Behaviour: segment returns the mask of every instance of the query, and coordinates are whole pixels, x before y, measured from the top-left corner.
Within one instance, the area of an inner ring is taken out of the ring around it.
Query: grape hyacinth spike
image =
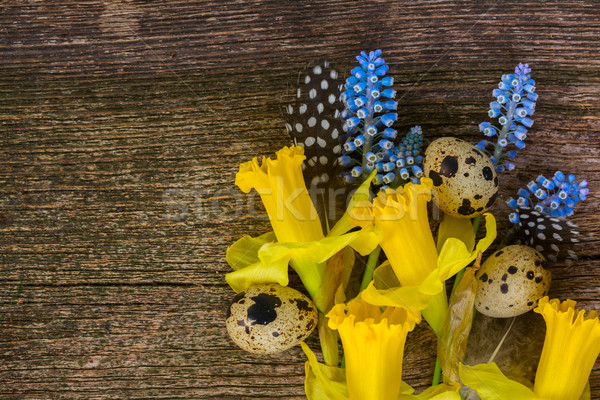
[[[556,171],[551,180],[540,174],[535,181],[529,182],[526,187],[519,189],[517,199],[511,198],[507,201],[507,205],[515,211],[518,207],[529,207],[545,215],[556,217],[567,217],[573,215],[573,210],[574,206],[585,199],[589,193],[586,180],[578,182],[574,174],[566,176],[560,171]],[[518,214],[511,214],[510,217],[511,222],[515,223],[519,222]]]
[[[538,96],[535,92],[535,81],[530,77],[531,70],[527,64],[519,64],[515,69],[515,73],[503,75],[497,89],[493,89],[493,96],[497,99],[490,103],[489,118],[497,118],[498,123],[482,122],[479,126],[481,132],[488,137],[497,137],[496,141],[482,140],[476,146],[489,155],[498,172],[512,171],[515,167],[514,161],[518,149],[524,148],[527,135],[527,129],[532,127],[533,121],[530,117],[534,114]],[[509,147],[515,147],[509,151]]]
[[[410,181],[418,182],[423,173],[421,152],[423,137],[421,128],[417,125],[397,143],[398,132],[392,128],[398,117],[397,113],[398,103],[394,99],[397,92],[391,88],[394,82],[392,77],[386,75],[389,68],[381,56],[382,50],[363,52],[357,57],[359,65],[351,70],[351,76],[346,79],[345,88],[341,96],[344,106],[342,113],[344,134],[340,136],[343,147],[339,161],[344,169],[342,175],[344,182],[348,184],[359,183],[376,170],[377,172],[373,183],[383,188],[400,186]]]

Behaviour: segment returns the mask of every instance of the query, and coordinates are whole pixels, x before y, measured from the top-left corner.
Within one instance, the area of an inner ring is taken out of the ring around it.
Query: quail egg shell
[[[520,315],[534,308],[540,298],[548,294],[551,282],[551,273],[544,257],[537,251],[530,247],[522,245],[512,245],[503,248],[492,255],[485,261],[477,273],[478,285],[475,301],[476,309],[481,313],[490,317],[505,318]]]
[[[493,205],[498,195],[498,178],[494,166],[489,157],[476,147],[464,141],[454,137],[444,137],[434,141],[427,147],[424,164],[425,175],[432,179],[434,187],[433,200],[444,213],[461,218],[472,218],[482,214]]]
[[[262,284],[249,287],[245,292],[238,293],[229,307],[226,320],[227,331],[232,340],[241,348],[251,353],[260,354],[269,354],[283,351],[292,347],[307,338],[317,325],[318,317],[317,309],[309,298],[295,289],[275,284]]]

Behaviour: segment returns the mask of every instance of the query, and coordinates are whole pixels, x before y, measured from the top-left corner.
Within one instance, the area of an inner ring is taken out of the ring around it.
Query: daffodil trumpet
[[[484,252],[496,237],[496,226],[494,217],[490,214],[486,214],[486,235],[474,248],[474,237],[461,240],[463,235],[457,235],[449,228],[444,228],[444,243],[440,246],[439,254],[430,229],[427,211],[427,202],[431,200],[432,182],[430,178],[421,178],[421,184],[410,183],[396,190],[387,189],[371,202],[359,202],[351,212],[351,221],[354,225],[365,227],[374,224],[382,229],[381,244],[400,286],[386,285],[378,288],[372,282],[364,293],[363,298],[374,305],[403,307],[421,312],[436,333],[440,332],[447,310],[447,301],[444,282],[474,260],[479,252]]]
[[[539,302],[538,306],[534,311],[542,315],[546,323],[546,334],[533,388],[528,387],[510,379],[503,374],[495,363],[482,364],[474,366],[460,365],[460,377],[464,384],[477,391],[482,400],[506,398],[528,400],[570,400],[589,399],[589,392],[586,387],[589,376],[600,351],[600,321],[596,312],[591,310],[586,316],[586,311],[575,308],[576,302],[571,300],[561,301],[544,297]]]

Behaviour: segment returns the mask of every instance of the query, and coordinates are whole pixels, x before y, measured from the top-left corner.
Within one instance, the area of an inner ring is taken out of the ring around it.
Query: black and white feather
[[[538,251],[550,262],[565,262],[569,264],[579,259],[572,247],[581,241],[582,236],[577,225],[565,218],[554,217],[543,214],[536,210],[524,207],[520,207],[515,210],[519,217],[519,221],[516,225],[517,232],[515,237],[516,243],[523,244],[534,248]]]
[[[309,189],[329,187],[337,178],[338,157],[343,153],[339,138],[343,133],[339,110],[343,108],[340,98],[342,86],[338,73],[328,61],[315,64],[309,64],[300,75],[294,103],[287,105],[283,112],[287,130],[295,144],[304,147],[306,158],[303,169],[306,184]]]

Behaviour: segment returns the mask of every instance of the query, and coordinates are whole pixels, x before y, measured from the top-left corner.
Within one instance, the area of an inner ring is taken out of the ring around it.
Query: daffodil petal
[[[256,259],[256,263],[239,268],[225,276],[227,282],[233,290],[239,293],[256,284],[271,283],[277,283],[286,287],[289,282],[288,271],[288,265],[290,260],[295,254],[295,249],[288,249],[275,246],[267,239],[274,238],[273,231],[257,238],[252,238],[248,236],[244,237],[229,248],[234,248],[233,254],[241,254],[244,263],[251,259]],[[260,242],[264,242],[255,255],[252,253]],[[240,252],[244,249],[249,249],[248,254],[244,255]],[[229,254],[228,249],[228,256],[232,258],[235,256]]]
[[[471,252],[475,245],[475,233],[470,219],[466,218],[457,218],[450,215],[444,215],[442,220],[439,226],[437,240],[437,249],[439,254],[445,242],[448,238],[456,238],[460,240],[465,244],[468,251]]]
[[[390,286],[395,281],[389,275],[388,267],[384,264],[375,271],[377,279],[373,282],[363,291],[361,295],[367,302],[375,305],[401,307],[417,310],[421,310],[427,307],[432,297],[443,291],[444,287],[441,279],[439,270],[433,270],[419,286]],[[377,270],[382,269],[382,271]]]
[[[579,400],[590,400],[591,398],[591,391],[590,387],[589,382],[588,382]]]
[[[505,376],[494,362],[486,364],[481,364],[474,366],[470,366],[462,364],[459,365],[459,374],[463,383],[478,393],[482,400],[503,400],[508,399],[531,400],[536,400],[535,396],[531,390],[522,384],[512,380]]]
[[[447,308],[444,291],[444,282],[475,259],[479,251],[484,251],[494,241],[496,234],[496,226],[494,217],[490,214],[486,214],[486,236],[479,241],[474,251],[470,252],[462,241],[456,238],[450,238],[446,240],[438,259],[438,265],[419,285],[395,287],[381,287],[386,281],[390,281],[389,276],[384,279],[377,279],[378,287],[371,284],[363,293],[363,297],[368,303],[383,306],[405,307],[415,312],[420,311],[432,327],[438,334],[441,329]],[[383,275],[384,270],[378,275]]]
[[[318,362],[316,356],[306,344],[302,341],[301,346],[308,359],[305,365],[305,371],[306,375],[305,382],[305,392],[308,400],[348,400],[348,393],[346,383],[345,370],[341,368],[327,366]]]
[[[367,288],[361,293],[361,297],[367,302],[374,305],[384,306],[401,307],[405,308],[415,314],[419,314],[419,311],[425,309],[428,305],[432,295],[421,293],[418,286],[397,287],[380,290],[375,288],[375,287],[372,281]]]
[[[371,183],[375,176],[377,171],[373,171],[369,176],[359,187],[352,196],[347,208],[343,215],[330,231],[327,236],[338,236],[349,231],[353,226],[350,221],[350,213],[359,202],[368,201],[370,200],[370,189]]]
[[[377,246],[382,231],[377,225],[370,225],[365,228],[339,236],[327,237],[318,241],[308,242],[267,242],[260,247],[257,254],[259,262],[239,269],[226,275],[226,280],[236,292],[243,291],[253,284],[264,283],[278,283],[286,286],[288,282],[287,270],[290,260],[300,276],[310,293],[314,294],[316,290],[320,286],[323,272],[320,268],[320,264],[324,263],[341,250],[347,246],[354,248],[362,254],[367,254]],[[247,244],[251,240],[245,240]]]
[[[260,262],[254,264],[227,274],[225,278],[230,287],[237,293],[244,291],[250,286],[263,283],[277,283],[283,286],[287,286],[289,282],[288,275],[288,260],[279,260],[279,262],[267,265],[265,265]]]
[[[393,306],[400,307],[409,307],[415,311],[419,310],[423,316],[437,333],[440,331],[447,309],[446,293],[440,279],[439,270],[433,270],[419,286],[410,286],[400,287],[400,283],[396,277],[390,264],[387,261],[374,271],[373,278],[373,285],[366,294],[368,302],[375,302],[376,305],[383,305],[379,303],[394,303]]]
[[[374,225],[370,225],[364,229],[338,236],[330,236],[318,241],[308,242],[302,242],[268,243],[262,246],[258,254],[260,260],[267,264],[271,262],[273,258],[278,259],[285,253],[292,255],[297,254],[303,254],[316,263],[320,263],[325,262],[346,246],[350,246],[363,255],[369,254],[377,246],[381,233],[381,229]]]
[[[479,252],[483,253],[494,241],[497,235],[497,229],[495,217],[490,213],[486,213],[484,214],[486,225],[486,233],[485,237],[480,240],[477,243],[474,253],[476,257]]]
[[[443,291],[444,289],[444,278],[443,280],[439,269],[436,269],[430,273],[427,277],[418,287],[420,293],[427,295],[434,296]]]
[[[237,270],[259,262],[258,252],[261,246],[267,243],[274,242],[276,239],[274,232],[272,231],[257,237],[251,237],[249,234],[241,238],[228,248],[226,254],[226,259],[229,265],[235,270]]]
[[[407,383],[403,381],[401,381],[400,395],[399,399],[406,395],[412,395],[412,392],[413,394],[415,390]]]
[[[464,242],[456,238],[448,238],[445,242],[438,256],[438,268],[443,279],[446,280],[471,263],[477,256],[479,252],[484,252],[493,242],[497,235],[495,218],[491,213],[485,213],[486,229],[486,235],[478,242],[473,251],[469,251]]]
[[[417,395],[401,395],[398,400],[460,400],[461,398],[458,392],[459,386],[449,386],[444,384],[440,384],[442,385],[433,386],[427,389],[423,392]]]
[[[359,231],[350,233],[349,235],[355,235],[349,245],[351,247],[363,256],[369,255],[379,244],[382,238],[383,232],[380,226],[374,224],[370,224]]]
[[[442,275],[448,278],[459,271],[470,263],[475,257],[472,258],[472,254],[461,240],[454,238],[448,238],[445,242],[438,256],[438,266],[442,271]]]
[[[305,371],[306,375],[305,382],[305,392],[308,400],[349,400],[349,397],[346,382],[345,369],[341,368],[328,366],[318,362],[315,354],[304,342],[300,342],[301,346],[308,360],[305,364]],[[410,385],[403,381],[401,381],[400,395],[399,400],[404,399],[409,399],[413,400],[416,397],[410,395],[415,391]],[[446,400],[446,398],[436,398],[434,400]],[[453,400],[455,398],[447,398]]]
[[[534,392],[541,398],[562,399],[575,399],[580,397],[586,387],[591,372],[600,352],[600,321],[596,311],[589,311],[575,308],[577,302],[569,300],[550,299],[546,296],[538,301],[538,306],[534,311],[542,315],[546,323],[546,333],[543,347],[535,378]]]
[[[385,262],[375,269],[373,275],[373,279],[374,285],[376,289],[388,289],[400,286],[400,283],[397,278],[389,261],[385,261]]]

